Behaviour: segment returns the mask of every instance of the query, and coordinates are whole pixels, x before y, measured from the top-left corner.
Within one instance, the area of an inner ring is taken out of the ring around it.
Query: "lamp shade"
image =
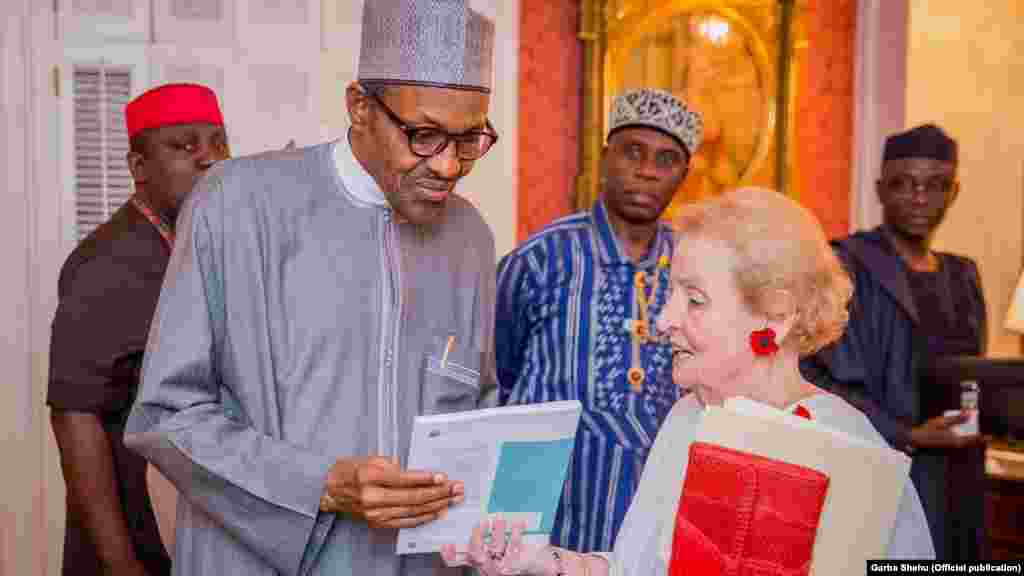
[[[1024,333],[1024,273],[1022,273],[1012,296],[1011,301],[1005,322],[1005,329],[1020,333]]]

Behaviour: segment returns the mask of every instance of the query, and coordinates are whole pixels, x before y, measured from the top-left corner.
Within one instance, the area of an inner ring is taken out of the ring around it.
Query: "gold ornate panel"
[[[713,195],[735,186],[747,184],[767,186],[795,195],[795,156],[787,145],[793,134],[794,89],[806,45],[802,21],[806,0],[582,0],[581,38],[584,42],[584,93],[581,147],[581,172],[577,184],[577,208],[588,208],[598,195],[598,174],[611,100],[624,90],[642,87],[654,87],[673,92],[704,115],[706,139],[691,161],[690,173],[665,217],[670,218],[679,204]]]

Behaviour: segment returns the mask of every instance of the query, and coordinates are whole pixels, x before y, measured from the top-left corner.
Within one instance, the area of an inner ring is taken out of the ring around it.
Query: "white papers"
[[[829,476],[830,482],[814,546],[811,575],[851,574],[864,572],[865,560],[884,557],[909,473],[910,458],[882,444],[874,444],[827,427],[815,421],[802,418],[750,400],[739,398],[727,401],[723,407],[708,407],[700,419],[695,439],[701,441],[814,469]]]
[[[473,527],[487,516],[499,514],[508,521],[526,521],[525,541],[546,542],[550,534],[574,442],[582,407],[578,401],[565,401],[418,417],[415,422],[407,467],[412,470],[426,470],[446,473],[450,479],[463,482],[465,486],[465,501],[449,509],[446,517],[422,526],[399,531],[397,554],[438,552],[443,544],[463,545],[469,540]]]

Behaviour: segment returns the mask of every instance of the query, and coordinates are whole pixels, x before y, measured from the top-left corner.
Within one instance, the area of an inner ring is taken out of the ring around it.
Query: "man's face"
[[[223,126],[204,123],[193,123],[160,127],[149,130],[143,134],[145,141],[143,153],[129,152],[129,165],[136,183],[144,186],[151,197],[160,199],[170,208],[174,217],[185,198],[192,190],[199,177],[213,164],[229,157],[229,152],[226,134]]]
[[[415,224],[430,224],[439,220],[457,181],[470,172],[476,160],[460,159],[457,146],[467,146],[478,134],[489,130],[486,120],[490,99],[488,94],[472,91],[429,87],[395,86],[371,95],[358,85],[349,87],[348,101],[353,130],[367,143],[360,160],[377,182],[390,205],[399,216]],[[467,144],[451,142],[437,153],[424,157],[413,152],[409,135],[413,129],[432,129],[462,138]]]
[[[603,196],[608,210],[626,222],[637,224],[646,224],[657,220],[670,203],[675,192],[687,174],[690,156],[677,140],[657,130],[641,127],[627,127],[612,134],[605,150],[602,166],[604,179]]]
[[[941,222],[958,191],[955,164],[928,158],[907,158],[887,161],[883,165],[881,178],[877,184],[877,192],[884,211],[884,222],[897,233],[912,239],[924,239],[931,235]]]

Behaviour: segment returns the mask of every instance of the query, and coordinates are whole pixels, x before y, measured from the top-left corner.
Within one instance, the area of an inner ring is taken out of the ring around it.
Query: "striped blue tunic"
[[[634,282],[636,271],[645,271],[648,286],[656,286],[655,293],[648,298],[650,319],[654,320],[669,296],[668,266],[657,266],[664,257],[670,261],[674,244],[670,228],[662,223],[649,253],[637,263],[629,259],[610,225],[604,205],[600,201],[590,210],[555,221],[499,262],[496,326],[496,351],[500,404],[519,404],[576,399],[584,408],[571,464],[555,521],[551,543],[581,552],[609,551],[639,482],[641,471],[658,429],[680,394],[671,380],[671,352],[667,345],[652,342],[640,345],[641,366],[647,375],[640,391],[635,392],[626,378],[633,359],[631,322],[639,317]]]

